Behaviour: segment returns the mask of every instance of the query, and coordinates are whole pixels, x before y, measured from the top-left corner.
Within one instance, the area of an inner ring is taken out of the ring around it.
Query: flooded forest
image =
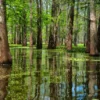
[[[0,0],[0,100],[100,100],[100,0]]]

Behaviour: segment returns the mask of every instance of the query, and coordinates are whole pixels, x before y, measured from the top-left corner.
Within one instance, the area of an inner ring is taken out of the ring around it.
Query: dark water
[[[0,81],[0,100],[10,100],[100,100],[100,58],[93,58],[84,53],[67,53],[66,51],[60,50],[34,50],[31,48],[22,49],[20,48],[11,48],[12,57],[13,59],[13,63],[12,67],[13,68],[0,66],[0,72],[1,76]]]

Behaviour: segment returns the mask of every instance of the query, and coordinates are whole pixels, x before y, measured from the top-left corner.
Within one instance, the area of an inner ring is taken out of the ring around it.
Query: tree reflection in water
[[[5,100],[5,98],[7,94],[7,89],[8,83],[8,79],[10,75],[11,69],[11,65],[0,65],[0,100]]]
[[[40,100],[40,92],[41,78],[41,70],[40,72],[41,68],[42,55],[42,51],[37,51],[37,55],[36,62],[37,62],[36,65],[37,63],[36,70],[36,80],[35,93],[35,98],[33,99],[37,100]]]
[[[52,53],[50,58],[49,59],[49,63],[50,77],[50,100],[58,100],[58,90],[59,92],[58,86],[58,82],[57,84],[55,80],[54,80],[57,74],[57,68],[56,57],[56,53]]]
[[[67,59],[68,57],[67,62],[67,92],[66,99],[71,100],[72,100],[72,60],[70,60],[71,54],[67,54]]]
[[[24,49],[26,48],[20,50],[16,53],[17,57],[16,55],[13,60],[14,64],[13,65],[9,83],[8,87],[9,91],[7,96],[6,97],[7,100],[25,100],[23,99],[32,100],[86,100],[97,99],[99,100],[100,96],[100,65],[99,60],[97,57],[98,61],[94,60],[94,58],[90,57],[89,56],[86,60],[84,57],[84,54],[75,53],[62,52],[47,50],[33,50],[32,48],[28,49]],[[11,72],[7,71],[9,69],[1,67],[0,71],[4,69],[5,70],[0,72],[1,76],[9,74]],[[8,76],[7,78],[2,78],[0,82],[0,87],[2,87],[6,84]],[[5,94],[2,92],[2,98],[4,97],[3,95],[6,95],[6,87],[6,85],[4,90],[4,88],[1,88],[1,92],[5,90]]]
[[[87,69],[88,73],[87,74],[88,78],[87,76],[88,82],[88,89],[87,94],[88,92],[88,98],[89,100],[96,99],[100,99],[100,90],[99,92],[100,88],[100,83],[99,85],[100,81],[100,71],[99,73],[100,67],[98,66],[100,66],[98,62],[96,61],[89,60],[88,63]]]

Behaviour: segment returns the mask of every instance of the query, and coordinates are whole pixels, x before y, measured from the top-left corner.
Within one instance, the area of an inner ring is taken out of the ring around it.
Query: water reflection
[[[98,99],[100,99],[100,62],[94,61],[89,61],[88,64],[89,62],[88,71],[88,99],[92,100],[93,98]]]
[[[8,79],[10,75],[11,70],[11,66],[9,65],[0,65],[0,100],[5,100],[5,98],[7,94],[8,90],[7,92],[8,80]]]
[[[67,76],[67,97],[66,95],[67,98],[65,99],[72,100],[72,60],[70,60],[71,56],[71,54],[67,54],[67,74],[66,72]]]
[[[8,87],[9,95],[7,95],[6,99],[9,100],[9,96],[12,100],[26,100],[24,99],[31,100],[86,100],[99,99],[100,97],[100,63],[99,58],[93,59],[95,58],[91,58],[85,54],[81,53],[67,53],[66,51],[62,51],[42,50],[33,50],[33,48],[24,49],[26,48],[22,49],[16,49],[16,53],[17,52],[14,56],[12,70]],[[14,53],[13,49],[12,48],[12,53]]]
[[[50,86],[49,84],[50,88],[50,100],[58,100],[58,95],[59,91],[58,93],[59,89],[58,83],[55,82],[55,78],[56,78],[58,73],[57,72],[57,67],[56,58],[56,54],[54,51],[52,54],[51,52],[51,56],[49,53],[50,57],[48,60],[49,60],[49,64],[50,76]]]
[[[33,99],[37,100],[40,100],[40,92],[41,78],[41,67],[42,55],[42,51],[37,51],[36,64],[36,80],[35,93],[35,98]]]

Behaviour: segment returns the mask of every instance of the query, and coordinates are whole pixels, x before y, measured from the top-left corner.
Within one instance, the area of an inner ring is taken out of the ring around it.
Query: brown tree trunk
[[[100,53],[100,18],[99,16],[99,21],[97,34],[98,39],[98,43],[97,48],[98,46],[98,50]]]
[[[95,0],[90,0],[90,54],[91,56],[95,56],[98,55],[97,42],[97,35],[96,24],[96,20],[95,7]]]
[[[0,0],[0,63],[12,63],[12,61],[9,48],[7,34],[6,20],[6,8],[5,4],[6,6],[5,2],[6,4],[5,0]]]
[[[41,19],[42,15],[42,0],[36,0],[37,4],[37,19],[38,17],[37,22],[37,49],[42,49],[42,17]]]
[[[52,0],[52,10],[51,14],[53,18],[54,19],[50,21],[52,21],[52,23],[50,27],[50,32],[49,39],[48,48],[51,49],[55,49],[57,45],[57,39],[58,27],[58,23],[57,19],[60,12],[59,5],[59,1],[55,0]]]
[[[33,46],[33,36],[32,25],[32,21],[33,11],[32,7],[33,3],[33,0],[30,0],[30,46]]]
[[[67,50],[72,50],[72,41],[73,29],[74,15],[74,6],[75,0],[72,0],[70,11],[69,18],[69,31],[67,36],[66,41]]]
[[[89,53],[90,51],[90,13],[89,4],[87,10],[88,10],[87,13],[88,17],[87,24],[87,34],[86,47],[86,52]]]

